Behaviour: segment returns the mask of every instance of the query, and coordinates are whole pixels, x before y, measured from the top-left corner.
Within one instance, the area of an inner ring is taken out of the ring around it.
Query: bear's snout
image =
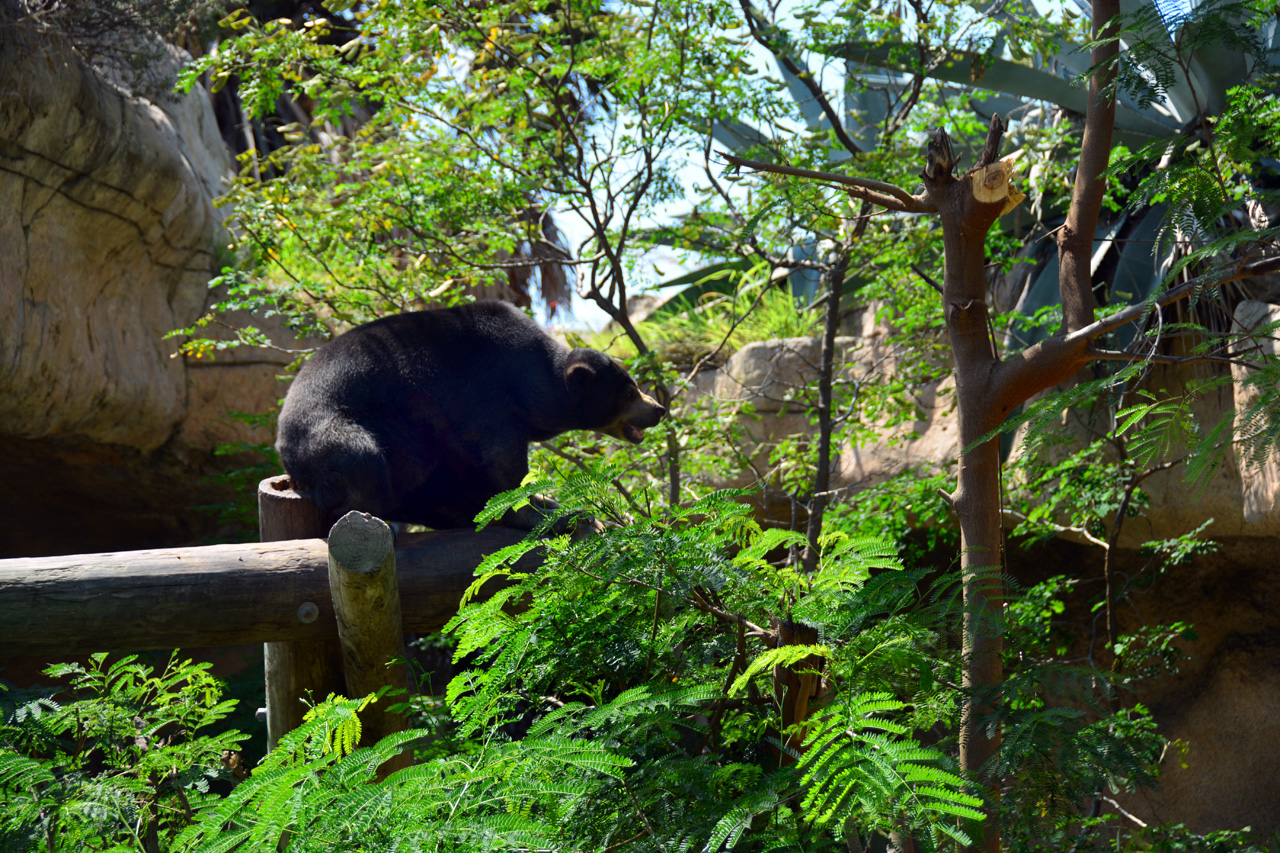
[[[657,424],[666,415],[666,409],[654,398],[637,389],[636,397],[623,409],[616,421],[600,431],[604,434],[627,441],[633,444],[639,444],[643,439],[644,430]]]

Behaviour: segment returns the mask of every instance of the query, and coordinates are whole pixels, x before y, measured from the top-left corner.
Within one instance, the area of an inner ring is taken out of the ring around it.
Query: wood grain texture
[[[325,540],[306,540],[0,560],[0,656],[15,657],[227,645],[267,641],[337,640],[329,583]],[[437,631],[456,611],[459,600],[473,578],[473,570],[486,555],[522,539],[523,531],[494,527],[480,532],[457,530],[399,536],[395,547],[405,631],[415,632]],[[298,621],[298,609],[306,601],[319,608],[319,617],[309,624]],[[535,567],[539,559],[531,553],[520,562],[522,571]]]
[[[409,691],[412,687],[405,645],[392,533],[387,524],[369,514],[350,511],[333,526],[328,541],[328,576],[334,605],[348,696],[360,698],[387,688]],[[409,729],[407,716],[388,710],[392,704],[404,701],[404,696],[380,696],[362,715],[362,745],[371,746],[385,736]],[[380,779],[411,762],[412,751],[397,754],[378,769]]]

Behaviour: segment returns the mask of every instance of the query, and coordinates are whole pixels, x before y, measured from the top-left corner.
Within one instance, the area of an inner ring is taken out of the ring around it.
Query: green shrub
[[[94,654],[86,664],[59,664],[46,669],[46,675],[67,682],[60,688],[19,690],[0,685],[0,850],[166,850],[174,833],[218,799],[211,782],[229,779],[237,765],[236,749],[244,736],[236,731],[210,732],[236,705],[222,697],[223,685],[207,672],[211,664],[171,659],[159,674],[132,656],[108,664],[106,654]]]

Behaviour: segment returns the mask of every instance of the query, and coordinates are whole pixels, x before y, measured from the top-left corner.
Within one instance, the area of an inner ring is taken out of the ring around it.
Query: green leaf
[[[729,696],[737,695],[745,690],[746,686],[754,676],[766,668],[777,666],[792,666],[812,656],[827,658],[831,653],[827,646],[818,644],[810,645],[799,644],[783,646],[765,651],[754,659],[742,674],[735,679],[729,690]]]

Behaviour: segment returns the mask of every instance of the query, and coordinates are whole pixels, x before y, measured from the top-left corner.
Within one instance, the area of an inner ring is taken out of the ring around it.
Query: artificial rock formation
[[[780,523],[790,523],[796,510],[785,490],[776,488],[782,472],[770,469],[770,453],[780,441],[817,433],[808,413],[816,398],[812,388],[819,374],[821,343],[819,338],[789,338],[754,342],[735,352],[722,367],[700,373],[685,394],[694,405],[737,408],[745,412],[739,419],[740,438],[733,452],[751,465],[731,473],[720,470],[707,474],[713,487],[763,486],[763,515]],[[952,401],[954,380],[949,377],[916,389],[912,403],[921,418],[867,445],[846,444],[832,450],[832,489],[835,500],[845,500],[863,490],[908,472],[931,473],[952,468],[959,456],[958,431]],[[890,330],[877,322],[875,309],[867,309],[854,318],[852,330],[857,334],[836,338],[836,380],[845,385],[882,382],[899,371],[899,352],[889,340]]]
[[[33,555],[192,542],[208,531],[213,521],[192,508],[212,501],[203,477],[216,468],[211,451],[221,441],[251,437],[222,420],[228,410],[263,411],[281,395],[273,378],[288,358],[260,353],[219,360],[214,368],[189,365],[165,334],[189,325],[203,313],[224,237],[214,199],[232,167],[204,91],[152,100],[129,95],[82,62],[69,42],[23,24],[20,6],[0,1],[0,369],[0,476],[7,485],[0,503],[0,556]]]
[[[1280,461],[1273,454],[1261,459],[1240,459],[1242,509],[1244,522],[1253,528],[1268,527],[1280,536]],[[1274,328],[1274,324],[1280,323],[1280,305],[1247,299],[1237,307],[1233,317],[1236,331],[1248,334]],[[1261,397],[1261,390],[1246,383],[1248,369],[1242,365],[1232,364],[1234,404],[1237,413],[1244,412]],[[1274,357],[1277,353],[1277,343],[1274,332],[1268,332],[1245,342],[1243,347],[1257,346],[1266,354]],[[1248,430],[1251,425],[1243,423],[1237,414],[1236,430]]]
[[[734,354],[721,368],[701,371],[686,393],[689,401],[707,405],[738,407],[751,413],[738,419],[742,437],[735,450],[743,458],[752,460],[752,470],[729,474],[717,471],[710,475],[715,487],[761,485],[766,489],[765,516],[787,524],[793,508],[782,493],[769,491],[775,480],[756,476],[769,471],[768,456],[780,440],[816,433],[807,411],[813,403],[811,387],[818,377],[820,342],[817,338],[789,338],[750,343]],[[1182,467],[1153,475],[1141,485],[1150,498],[1150,506],[1126,524],[1119,544],[1123,548],[1137,548],[1148,541],[1182,535],[1212,517],[1214,522],[1204,535],[1251,549],[1280,537],[1280,461],[1274,454],[1251,462],[1229,448],[1224,463],[1216,469],[1202,488],[1189,488]],[[832,490],[845,499],[905,472],[932,474],[951,470],[959,455],[958,433],[951,401],[955,382],[950,377],[916,389],[914,404],[922,419],[891,430],[878,440],[863,445],[847,444],[833,450]],[[897,357],[887,339],[890,331],[876,322],[873,310],[864,312],[855,336],[837,338],[838,379],[844,383],[884,381],[898,370]],[[1197,416],[1206,429],[1258,397],[1258,390],[1238,384],[1198,403]],[[1247,332],[1280,320],[1280,306],[1246,299],[1236,310],[1236,327]],[[1193,376],[1189,368],[1156,366],[1152,370],[1151,388],[1178,388]],[[1063,430],[1083,437],[1082,427],[1065,417]],[[1261,337],[1256,345],[1274,349],[1275,341]],[[1242,379],[1246,368],[1234,367],[1234,379]]]

